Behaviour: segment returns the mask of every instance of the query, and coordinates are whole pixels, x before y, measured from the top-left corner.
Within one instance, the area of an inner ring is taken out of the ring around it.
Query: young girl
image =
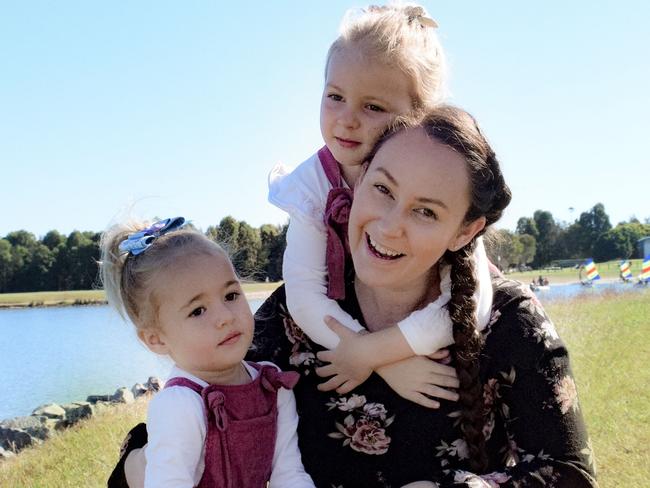
[[[270,363],[248,363],[243,361],[253,337],[253,317],[231,263],[223,250],[199,232],[184,226],[184,219],[179,217],[158,222],[150,226],[141,223],[112,226],[102,237],[102,277],[109,303],[132,321],[142,342],[153,352],[169,356],[175,362],[171,375],[164,388],[150,402],[147,418],[148,443],[144,452],[146,460],[145,487],[315,486],[304,470],[298,450],[296,428],[298,420],[292,389],[298,379],[295,373],[283,373]]]
[[[289,311],[296,322],[314,342],[334,351],[322,353],[319,357],[332,363],[322,372],[334,377],[321,386],[325,390],[336,388],[339,393],[346,393],[365,380],[372,371],[383,365],[414,355],[428,355],[453,343],[451,321],[445,306],[450,297],[450,284],[448,279],[441,284],[441,294],[436,301],[415,312],[392,328],[365,336],[350,346],[349,341],[339,342],[339,336],[324,323],[327,315],[356,332],[364,331],[360,324],[340,308],[335,300],[344,299],[344,277],[349,270],[349,254],[347,238],[347,216],[354,186],[361,173],[366,156],[382,132],[400,115],[412,115],[440,104],[444,95],[445,62],[443,52],[435,33],[436,24],[421,7],[395,4],[385,7],[370,7],[354,17],[348,14],[344,20],[339,38],[331,45],[326,59],[325,84],[322,98],[320,124],[325,146],[290,173],[280,165],[273,169],[269,177],[269,201],[290,214],[283,268]],[[474,296],[480,329],[488,323],[492,293],[488,265],[483,245],[480,239],[473,257],[479,285]],[[399,260],[408,254],[408,249],[394,250],[371,241],[370,246],[375,254],[385,260]],[[431,202],[424,202],[412,211],[413,219],[435,213]],[[437,407],[437,402],[413,390],[407,397],[429,407]]]

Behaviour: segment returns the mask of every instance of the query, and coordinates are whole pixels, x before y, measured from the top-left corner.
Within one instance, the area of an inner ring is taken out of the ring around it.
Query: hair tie
[[[129,235],[128,237],[119,244],[119,251],[122,255],[127,253],[131,255],[136,256],[142,253],[152,245],[156,238],[183,227],[188,223],[183,217],[174,217],[156,222],[149,227],[145,229]]]

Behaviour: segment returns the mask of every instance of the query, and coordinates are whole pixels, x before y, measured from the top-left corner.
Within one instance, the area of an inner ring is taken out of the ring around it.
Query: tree
[[[271,281],[278,281],[282,279],[282,270],[283,256],[286,245],[286,233],[288,225],[278,226],[266,224],[260,228],[260,235],[262,246],[261,258],[259,262],[260,269],[264,270],[264,278],[268,278]]]
[[[13,267],[12,246],[8,240],[4,239],[0,239],[0,293],[8,292],[10,283],[12,280],[14,271]]]
[[[536,253],[536,242],[535,238],[531,235],[527,234],[520,234],[519,237],[519,241],[521,244],[521,256],[519,262],[522,265],[526,265],[532,262]]]
[[[637,241],[643,237],[650,235],[650,225],[646,224],[630,223],[624,223],[600,235],[594,245],[594,259],[598,261],[605,261],[615,259],[625,259],[633,257],[637,254]]]
[[[553,251],[556,241],[560,232],[560,228],[553,219],[552,213],[548,211],[536,210],[533,217],[539,234],[536,240],[536,254],[533,263],[535,267],[541,267],[551,262],[555,258]]]
[[[537,224],[533,218],[523,217],[518,219],[516,230],[516,233],[520,235],[526,234],[531,236],[536,239],[539,237],[539,232],[537,228]]]
[[[262,270],[257,267],[259,254],[261,253],[261,242],[259,230],[252,227],[242,220],[239,225],[236,244],[238,250],[232,255],[233,263],[238,273],[243,277],[249,279],[257,279]]]
[[[603,204],[597,203],[590,211],[581,213],[577,223],[577,229],[576,236],[578,240],[580,252],[586,257],[594,254],[594,245],[599,237],[608,231],[612,228],[609,218],[605,211]]]
[[[47,247],[52,251],[58,247],[58,246],[66,241],[66,238],[56,230],[51,230],[43,237],[42,242]]]

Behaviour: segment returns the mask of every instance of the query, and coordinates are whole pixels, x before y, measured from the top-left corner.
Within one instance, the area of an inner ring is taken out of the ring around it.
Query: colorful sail
[[[593,259],[590,258],[585,261],[584,267],[587,279],[590,281],[592,281],[600,279],[600,276],[597,269]]]
[[[645,257],[643,262],[642,265],[642,271],[640,277],[639,277],[642,282],[650,282],[650,255]]]
[[[627,281],[632,279],[633,275],[631,271],[631,265],[629,260],[623,260],[620,264],[620,274],[622,279]]]

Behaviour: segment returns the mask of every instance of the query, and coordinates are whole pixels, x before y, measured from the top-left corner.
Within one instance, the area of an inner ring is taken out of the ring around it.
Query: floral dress
[[[271,360],[284,370],[296,370],[302,377],[294,390],[300,419],[298,434],[304,466],[319,487],[388,487],[397,488],[414,481],[431,480],[440,486],[493,487],[525,487],[534,486],[597,487],[592,449],[583,423],[574,380],[571,374],[567,352],[553,325],[532,293],[518,282],[497,278],[493,283],[495,295],[491,322],[484,332],[485,343],[481,355],[481,380],[483,384],[486,446],[489,463],[486,473],[472,473],[467,464],[468,450],[458,424],[459,412],[457,403],[442,400],[440,409],[427,409],[400,397],[376,374],[347,395],[318,391],[315,386],[324,381],[313,372],[320,364],[315,354],[322,348],[310,341],[292,320],[286,309],[284,289],[280,287],[256,313],[256,338],[249,360]],[[362,318],[352,287],[342,307],[354,317]]]

